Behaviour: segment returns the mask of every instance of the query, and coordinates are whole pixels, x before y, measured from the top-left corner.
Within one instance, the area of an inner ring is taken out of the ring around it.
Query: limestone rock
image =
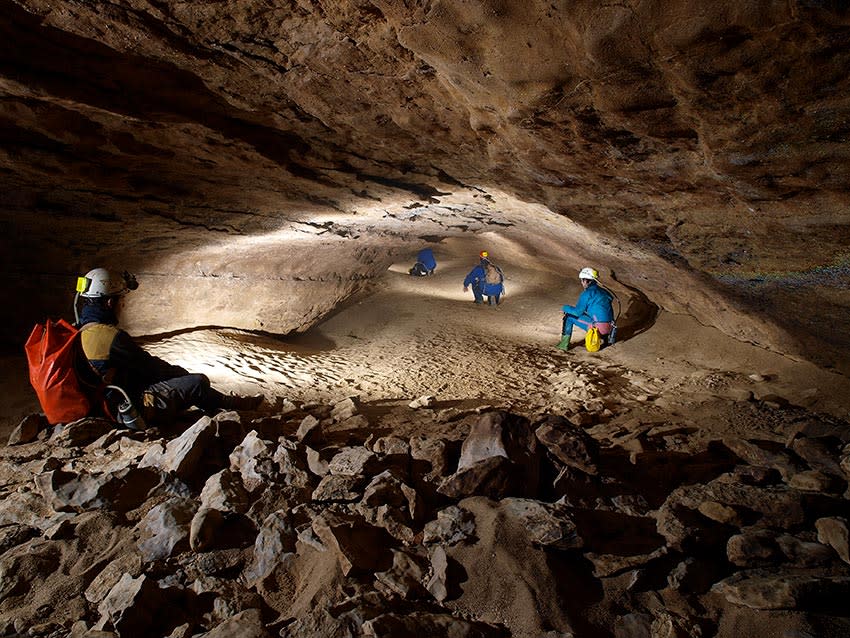
[[[200,507],[213,509],[223,512],[246,512],[250,501],[249,495],[243,484],[241,475],[229,469],[225,469],[209,477],[203,487],[200,496]]]
[[[364,447],[360,446],[344,448],[331,458],[328,465],[330,473],[334,475],[345,476],[370,476],[379,466],[378,460],[373,452]]]
[[[411,409],[417,409],[431,407],[435,404],[437,398],[432,395],[426,395],[418,398],[408,404]]]
[[[306,457],[309,470],[316,476],[323,477],[329,473],[328,462],[322,459],[320,452],[308,447],[306,449]]]
[[[267,629],[263,621],[260,609],[250,609],[238,613],[220,624],[210,631],[200,635],[204,638],[272,638],[273,634]]]
[[[445,441],[438,439],[423,437],[412,437],[410,441],[411,457],[416,460],[423,461],[429,464],[427,471],[422,473],[427,477],[441,477],[445,476],[449,473],[448,460],[448,451]]]
[[[192,550],[196,552],[203,552],[215,547],[217,536],[224,523],[225,519],[224,513],[217,509],[205,506],[201,506],[192,518],[189,527],[189,545]]]
[[[428,559],[424,556],[418,555],[412,552],[392,549],[393,563],[391,568],[382,572],[378,572],[374,575],[378,581],[403,599],[413,599],[425,597],[427,593],[423,585],[428,567]]]
[[[194,499],[174,498],[152,508],[139,523],[139,537],[138,546],[144,562],[150,562],[170,557],[181,547],[188,547],[190,525],[198,506]]]
[[[439,602],[443,602],[448,596],[448,557],[445,550],[442,546],[438,545],[432,548],[429,553],[429,557],[431,565],[431,575],[426,584],[426,588],[431,595]]]
[[[768,441],[749,441],[730,438],[722,441],[731,451],[751,465],[772,468],[778,471],[787,482],[795,474],[806,470],[807,468],[784,449],[784,446]]]
[[[702,546],[706,544],[725,543],[731,532],[725,532],[722,526],[708,526],[708,520],[698,513],[700,505],[707,501],[717,503],[731,508],[757,512],[760,526],[789,529],[804,522],[806,517],[802,495],[798,492],[781,486],[771,487],[759,487],[717,479],[705,485],[682,486],[673,491],[656,513],[658,532],[664,536],[671,547],[682,548]]]
[[[393,562],[389,551],[393,544],[389,535],[383,529],[366,523],[361,517],[335,514],[327,512],[312,521],[312,528],[325,547],[334,552],[344,576],[354,572],[374,572],[387,570]]]
[[[161,617],[166,597],[164,591],[157,586],[156,582],[144,575],[134,578],[128,574],[124,574],[98,606],[98,611],[107,619],[119,636],[145,636]]]
[[[344,421],[358,414],[359,410],[359,401],[358,397],[349,397],[334,404],[330,417],[337,422]]]
[[[402,438],[397,436],[387,436],[376,439],[372,446],[372,451],[376,454],[383,457],[391,456],[408,457],[411,455],[411,447],[409,442]]]
[[[791,441],[790,448],[808,463],[811,468],[825,474],[845,478],[839,463],[840,459],[835,455],[834,450],[840,443],[836,438],[815,438],[803,436],[798,436]]]
[[[621,574],[626,571],[646,566],[654,561],[667,555],[668,551],[666,547],[661,547],[649,553],[626,555],[626,556],[614,554],[601,554],[594,552],[587,552],[583,555],[593,564],[593,575],[599,578],[604,578]]]
[[[148,493],[159,483],[161,476],[151,469],[129,467],[123,470],[104,474],[75,473],[58,470],[43,473],[36,476],[36,485],[46,501],[57,512],[79,512],[99,508],[113,509],[117,511],[126,511],[136,507],[147,498]]]
[[[850,577],[822,577],[777,573],[756,572],[740,572],[714,585],[711,591],[723,595],[730,603],[763,610],[822,608],[832,601],[845,600],[850,593]]]
[[[521,476],[521,471],[510,460],[503,456],[495,456],[475,462],[461,469],[451,476],[447,477],[439,486],[438,492],[450,498],[458,499],[478,495],[498,499],[510,494],[520,494],[526,492],[523,488],[523,480],[516,478]]]
[[[320,438],[320,421],[315,417],[311,415],[307,415],[302,421],[296,433],[296,437],[299,442],[310,443]]]
[[[51,442],[58,446],[65,447],[79,447],[87,444],[95,440],[114,429],[114,424],[106,419],[98,418],[84,418],[58,427],[50,438]]]
[[[817,520],[816,523],[818,541],[823,544],[832,547],[841,559],[846,563],[850,563],[850,535],[847,519],[839,517],[825,517]]]
[[[475,532],[475,519],[471,512],[454,505],[452,505],[437,512],[437,518],[425,525],[423,532],[423,542],[427,544],[454,545],[472,537]]]
[[[135,553],[125,553],[110,561],[96,576],[85,590],[85,597],[90,603],[99,604],[125,574],[132,578],[136,578],[141,574],[142,562],[140,555]]]
[[[30,414],[22,419],[9,436],[7,443],[10,446],[29,443],[36,439],[40,431],[49,425],[43,415],[37,414]]]
[[[0,526],[0,556],[4,553],[15,546],[20,545],[39,534],[39,530],[31,526],[14,523]]]
[[[260,529],[254,544],[252,564],[245,570],[245,579],[249,586],[253,586],[267,577],[278,567],[285,567],[289,557],[294,556],[297,535],[288,517],[285,512],[274,512],[264,521]]]
[[[172,472],[182,479],[187,480],[192,478],[199,466],[202,457],[209,452],[214,443],[216,427],[209,417],[203,417],[175,439],[171,440],[166,446],[161,459],[156,462],[157,466],[165,472]]]
[[[505,516],[517,519],[527,530],[531,541],[540,545],[561,549],[575,549],[583,547],[584,543],[579,535],[575,524],[571,519],[566,508],[556,504],[550,504],[530,499],[506,498],[501,501],[499,508]]]
[[[312,500],[318,502],[354,502],[361,498],[365,480],[362,476],[339,475],[328,474],[320,482],[312,494]]]
[[[452,498],[481,495],[497,498],[509,495],[519,496],[534,495],[538,489],[540,466],[537,440],[526,420],[514,417],[502,412],[488,412],[480,417],[473,425],[461,448],[461,454],[455,474],[442,482],[438,491]]]
[[[599,450],[597,442],[582,429],[575,426],[566,419],[557,417],[548,417],[535,429],[535,435],[542,445],[559,461],[564,464],[592,475],[597,474],[597,466]]]
[[[838,482],[835,477],[817,470],[808,470],[793,474],[788,481],[789,486],[802,491],[822,493],[838,493],[846,487],[846,482]]]
[[[277,472],[277,467],[273,460],[273,450],[270,443],[259,438],[256,431],[251,430],[245,437],[241,444],[236,447],[229,456],[230,469],[240,474],[244,488],[251,494],[273,480]]]

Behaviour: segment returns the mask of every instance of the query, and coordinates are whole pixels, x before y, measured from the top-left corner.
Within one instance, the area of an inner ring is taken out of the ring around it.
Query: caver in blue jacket
[[[498,304],[501,296],[504,292],[504,277],[500,268],[485,258],[482,258],[477,266],[472,269],[463,281],[464,292],[471,286],[473,291],[475,303],[479,304],[483,303],[483,297],[487,295],[490,305]],[[496,272],[498,281],[487,282],[487,266],[492,266]]]
[[[422,276],[433,275],[436,269],[437,265],[432,249],[426,248],[419,251],[416,262],[413,267],[409,270],[409,274],[415,276]]]
[[[581,294],[575,306],[567,305],[562,306],[564,317],[562,333],[562,342],[568,347],[573,325],[586,330],[592,325],[596,326],[602,336],[610,333],[614,316],[612,304],[613,294],[602,288],[593,280],[588,280],[589,282]]]

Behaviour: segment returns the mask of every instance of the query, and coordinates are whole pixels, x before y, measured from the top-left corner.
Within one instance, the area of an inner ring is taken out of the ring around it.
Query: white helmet
[[[579,280],[586,279],[591,280],[598,281],[599,276],[598,271],[590,267],[585,267],[580,271],[579,276]]]
[[[138,284],[134,276],[128,273],[118,274],[103,268],[96,268],[86,273],[85,277],[79,277],[77,281],[77,291],[82,297],[91,298],[122,296],[137,288]]]

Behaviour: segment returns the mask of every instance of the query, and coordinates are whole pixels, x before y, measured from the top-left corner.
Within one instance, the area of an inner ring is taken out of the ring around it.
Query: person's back
[[[118,327],[119,299],[138,286],[134,278],[126,273],[120,276],[98,267],[79,279],[74,313],[81,298],[84,306],[77,316],[83,353],[95,371],[108,386],[117,386],[122,394],[144,414],[144,420],[150,422],[164,421],[174,417],[176,413],[192,406],[211,412],[221,409],[252,409],[258,406],[263,397],[242,397],[226,396],[211,387],[207,375],[195,374],[152,355],[139,346],[127,332]],[[122,402],[114,389],[106,397],[109,409],[114,415],[116,404]]]
[[[563,320],[561,333],[562,337],[557,347],[565,351],[569,348],[573,325],[585,330],[592,327],[597,329],[600,335],[606,335],[606,343],[613,343],[614,331],[613,295],[607,290],[598,285],[598,271],[589,267],[584,267],[578,275],[583,289],[575,306],[567,305],[562,306]]]
[[[433,274],[437,266],[436,259],[431,248],[424,248],[418,253],[417,262],[421,263],[429,274]]]
[[[613,309],[613,297],[610,292],[598,285],[596,281],[591,281],[583,292],[581,296],[577,307],[584,305],[584,312],[593,319],[598,322],[610,322],[614,320]],[[582,304],[582,297],[584,297],[584,304]]]

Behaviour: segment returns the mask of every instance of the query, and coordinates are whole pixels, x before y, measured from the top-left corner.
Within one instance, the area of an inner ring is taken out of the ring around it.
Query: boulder
[[[421,473],[425,480],[446,476],[449,472],[449,459],[448,446],[444,440],[420,436],[411,438],[409,442],[411,457],[415,460],[427,463],[431,466]]]
[[[516,498],[504,498],[499,505],[499,509],[507,517],[517,520],[527,529],[530,540],[536,544],[557,549],[575,549],[583,547],[583,541],[579,535],[575,524],[570,517],[567,508],[561,505],[545,503],[536,500]]]
[[[216,426],[209,417],[204,416],[178,437],[167,443],[160,459],[145,457],[144,462],[154,464],[165,472],[173,472],[181,479],[188,482],[192,481],[203,457],[210,454],[214,442],[216,431]]]
[[[309,447],[306,447],[306,458],[309,471],[316,476],[323,477],[329,473],[329,469],[328,462],[322,458],[320,452]]]
[[[128,467],[119,471],[101,474],[77,473],[60,470],[55,470],[37,475],[35,481],[38,488],[47,503],[57,512],[79,512],[95,509],[111,509],[115,511],[124,512],[136,508],[147,498],[150,491],[159,484],[161,477],[154,469],[146,468]]]
[[[342,573],[347,576],[353,572],[374,572],[387,570],[393,564],[390,549],[393,545],[392,539],[384,529],[368,524],[361,516],[337,514],[330,512],[325,512],[312,521],[312,529],[325,547],[335,553]]]
[[[461,454],[455,474],[444,480],[437,490],[441,493],[452,498],[480,495],[496,498],[507,496],[535,496],[539,485],[540,459],[537,440],[527,420],[504,412],[488,412],[480,417],[473,425],[461,448]]]
[[[129,574],[124,574],[97,607],[103,619],[109,622],[120,638],[137,636],[154,635],[153,628],[161,623],[167,598],[164,590],[159,587],[155,581],[144,575],[134,578]]]
[[[452,545],[474,537],[475,531],[475,519],[472,513],[453,504],[437,512],[437,518],[427,523],[423,531],[423,543],[429,544]]]
[[[10,446],[30,443],[36,439],[40,431],[44,429],[49,425],[44,416],[40,414],[30,414],[23,418],[11,433],[6,444]]]
[[[339,475],[327,474],[320,482],[312,494],[312,500],[316,502],[354,502],[360,500],[366,479],[360,476]]]
[[[380,464],[375,454],[367,448],[362,446],[344,448],[331,458],[328,465],[329,472],[334,475],[345,476],[370,476],[379,468]]]
[[[428,593],[423,584],[428,570],[429,562],[427,558],[412,551],[392,549],[393,563],[390,569],[375,574],[376,580],[397,595],[406,600],[419,599],[426,597]]]
[[[843,576],[829,577],[801,575],[785,572],[772,573],[759,570],[740,572],[715,584],[711,590],[725,597],[729,603],[762,610],[795,609],[824,609],[837,604],[843,607],[850,592],[850,577]]]
[[[330,416],[333,421],[338,422],[344,421],[358,414],[359,410],[359,397],[353,396],[342,400],[334,404]]]
[[[545,418],[535,431],[535,435],[539,441],[558,462],[592,475],[597,475],[598,467],[599,444],[581,428],[574,425],[564,417],[550,416]]]
[[[241,475],[243,486],[249,493],[253,493],[277,478],[277,465],[273,459],[273,449],[271,443],[259,438],[257,432],[252,429],[239,445],[235,447],[229,456],[229,469]]]
[[[263,523],[256,538],[254,545],[252,562],[244,571],[245,582],[250,586],[254,586],[259,582],[268,577],[278,566],[285,566],[288,561],[288,557],[294,557],[297,535],[286,512],[280,511],[269,515]]]
[[[180,498],[174,498],[152,508],[138,524],[139,535],[138,546],[144,561],[150,562],[167,558],[182,549],[188,549],[188,542],[191,522],[198,507],[198,503],[194,499]]]
[[[240,612],[229,618],[208,632],[201,634],[198,638],[272,638],[273,634],[267,629],[263,621],[260,609],[249,609]]]
[[[750,465],[776,469],[787,482],[794,474],[808,469],[799,460],[790,454],[783,445],[772,441],[749,441],[740,439],[730,438],[722,441],[731,451]]]
[[[311,443],[316,442],[321,439],[320,421],[312,415],[307,415],[301,422],[295,436],[299,442],[306,443]]]
[[[476,462],[459,470],[454,474],[443,480],[437,490],[441,494],[454,499],[460,499],[472,496],[484,496],[495,499],[499,499],[511,494],[521,494],[525,492],[525,482],[521,477],[521,469],[504,456],[494,456]]]
[[[195,552],[204,552],[214,547],[220,530],[224,524],[225,520],[225,516],[223,512],[217,509],[203,506],[201,506],[192,518],[189,527],[189,544],[191,549]]]
[[[445,550],[442,546],[438,545],[430,549],[429,556],[431,567],[431,575],[426,584],[426,588],[431,595],[439,602],[443,602],[448,596],[448,557]]]
[[[847,519],[840,517],[825,517],[817,520],[815,524],[817,531],[817,538],[820,543],[832,547],[844,563],[850,563],[850,547],[847,546],[850,541],[850,531],[848,531],[848,524]]]
[[[81,447],[89,443],[110,432],[115,428],[115,424],[106,419],[100,418],[85,418],[57,427],[54,431],[50,438],[50,442],[57,446],[66,448],[73,447]]]
[[[200,494],[201,508],[209,508],[224,512],[245,512],[249,506],[250,498],[248,493],[243,484],[241,474],[228,469],[224,469],[214,474],[208,478]]]
[[[125,574],[136,579],[142,572],[142,560],[140,555],[136,553],[122,553],[106,565],[89,584],[84,593],[86,600],[94,604],[99,604]]]

